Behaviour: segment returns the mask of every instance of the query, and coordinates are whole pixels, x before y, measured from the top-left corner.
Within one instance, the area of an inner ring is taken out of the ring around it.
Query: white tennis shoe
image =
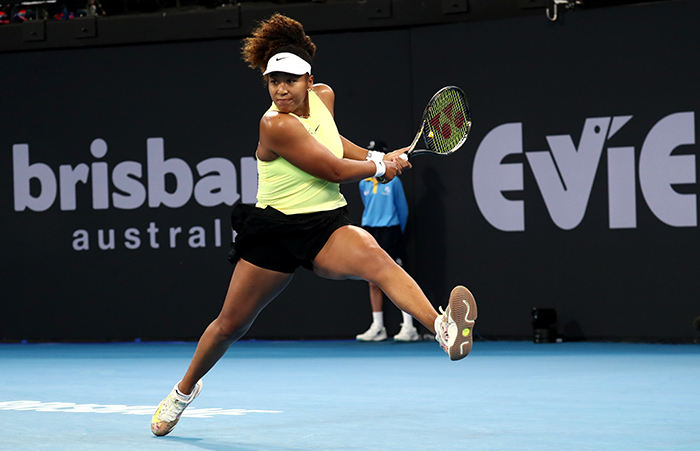
[[[356,341],[370,342],[374,342],[383,341],[387,339],[387,335],[386,328],[382,327],[377,324],[373,322],[369,329],[365,332],[356,336]]]
[[[179,382],[175,386],[171,392],[158,406],[152,418],[151,429],[154,435],[159,436],[165,436],[174,429],[186,407],[198,396],[202,388],[202,382],[200,379],[195,386],[192,392],[186,400],[183,400],[180,395],[176,392]]]
[[[394,340],[398,342],[409,342],[420,341],[421,337],[417,330],[414,326],[408,326],[402,325],[402,326],[398,334],[393,337]]]
[[[440,307],[441,314],[437,317],[434,324],[436,332],[436,339],[449,356],[451,360],[459,360],[467,356],[472,349],[474,324],[477,317],[477,305],[471,292],[466,287],[458,286],[452,290],[449,301],[448,307],[444,310]]]

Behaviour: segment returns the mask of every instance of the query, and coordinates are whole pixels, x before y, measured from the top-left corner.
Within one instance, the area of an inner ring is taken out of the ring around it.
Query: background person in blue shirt
[[[386,184],[382,184],[372,177],[358,182],[364,207],[361,226],[375,238],[380,246],[402,267],[405,258],[403,232],[406,226],[408,215],[408,207],[401,181],[398,176]],[[382,341],[388,339],[383,317],[383,300],[384,294],[378,286],[370,282],[369,288],[373,319],[371,326],[366,332],[356,336],[357,341]],[[412,316],[402,311],[403,321],[400,332],[394,336],[394,341],[416,341],[420,339],[420,335],[414,326]],[[372,140],[367,148],[371,151],[386,152],[387,148],[386,144],[378,140]]]

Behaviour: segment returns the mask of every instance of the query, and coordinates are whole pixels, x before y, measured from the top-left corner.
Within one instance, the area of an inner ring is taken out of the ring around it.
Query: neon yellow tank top
[[[303,171],[290,163],[281,156],[274,160],[269,162],[257,160],[258,178],[258,190],[256,207],[263,208],[270,206],[288,215],[332,210],[347,205],[346,200],[340,192],[339,184],[326,181],[313,176]],[[320,98],[311,90],[309,94],[310,113],[309,118],[304,118],[294,115],[314,138],[326,147],[338,158],[343,158],[343,151],[342,142],[333,117]],[[268,111],[279,111],[273,103]]]

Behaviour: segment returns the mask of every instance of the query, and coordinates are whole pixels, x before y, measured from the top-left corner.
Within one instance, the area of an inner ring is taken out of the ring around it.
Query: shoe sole
[[[474,324],[477,317],[477,307],[476,302],[471,292],[465,286],[457,286],[451,292],[449,301],[450,317],[455,323],[457,327],[457,336],[448,353],[451,360],[459,360],[467,356],[472,349]]]

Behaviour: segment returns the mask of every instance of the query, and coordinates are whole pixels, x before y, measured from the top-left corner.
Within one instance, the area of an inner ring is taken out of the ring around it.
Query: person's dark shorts
[[[376,227],[364,226],[362,227],[373,236],[381,248],[383,249],[402,267],[405,260],[405,245],[402,231],[399,225],[386,227]]]
[[[309,269],[313,269],[313,261],[336,229],[352,223],[347,216],[347,211],[345,207],[329,211],[304,214],[287,215],[269,206],[264,209],[245,204],[238,204],[231,213],[232,228],[237,232],[233,248],[229,254],[229,260],[233,265],[241,258],[259,267],[285,273],[292,273],[300,266]]]

